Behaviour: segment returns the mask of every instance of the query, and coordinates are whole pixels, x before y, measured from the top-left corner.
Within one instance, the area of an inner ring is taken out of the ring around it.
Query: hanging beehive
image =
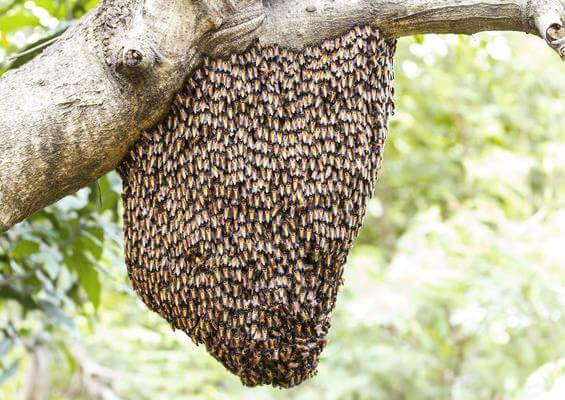
[[[380,166],[389,115],[393,110],[393,56],[396,44],[372,28],[357,28],[344,36],[298,52],[256,44],[242,54],[216,60],[205,59],[175,99],[168,116],[154,130],[143,134],[119,169],[124,181],[123,193],[127,267],[134,288],[146,304],[197,343],[205,344],[209,352],[247,385],[272,384],[290,388],[314,374],[322,351],[348,251],[358,232]]]

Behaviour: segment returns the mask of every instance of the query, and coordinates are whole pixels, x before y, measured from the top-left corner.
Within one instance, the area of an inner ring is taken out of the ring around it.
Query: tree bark
[[[155,124],[167,109],[171,99],[204,55],[220,56],[245,49],[255,38],[266,45],[273,44],[299,49],[339,35],[358,25],[370,25],[379,28],[393,38],[422,33],[472,33],[489,30],[508,30],[539,34],[561,57],[565,58],[565,0],[399,0],[102,0],[96,8],[73,26],[58,40],[30,63],[0,78],[0,232],[8,229],[34,212],[92,182],[117,166],[141,132]]]

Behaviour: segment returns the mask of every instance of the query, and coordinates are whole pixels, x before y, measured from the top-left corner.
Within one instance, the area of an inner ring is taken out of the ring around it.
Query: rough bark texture
[[[263,45],[278,44],[283,47],[299,49],[342,34],[358,24],[378,27],[392,37],[424,33],[471,33],[487,30],[511,30],[539,34],[561,57],[565,57],[564,0],[449,0],[438,2],[427,0],[386,1],[382,0],[223,0],[102,0],[96,8],[72,27],[55,43],[34,60],[20,69],[6,73],[0,80],[0,231],[6,230],[32,213],[93,181],[116,166],[142,131],[155,124],[167,108],[173,96],[204,55],[220,55],[243,49],[257,37]]]

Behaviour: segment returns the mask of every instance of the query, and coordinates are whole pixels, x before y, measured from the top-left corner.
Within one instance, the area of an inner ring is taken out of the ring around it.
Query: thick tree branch
[[[368,24],[378,27],[393,37],[397,37],[429,33],[448,33],[471,34],[483,31],[517,31],[536,34],[546,39],[546,31],[552,23],[562,24],[565,19],[564,4],[561,0],[451,0],[447,1],[413,0],[390,1],[386,0],[353,0],[349,1],[321,0],[313,0],[306,2],[302,0],[272,0],[268,4],[267,20],[260,40],[266,44],[276,43],[287,47],[300,48],[341,34],[355,26]],[[555,43],[551,46],[557,51],[563,51],[564,43]]]
[[[32,213],[93,181],[115,167],[141,132],[157,122],[167,108],[173,95],[204,54],[221,55],[242,49],[257,37],[263,44],[274,44],[294,48],[301,48],[341,34],[357,25],[372,25],[380,28],[393,37],[424,33],[471,33],[487,30],[511,30],[539,34],[552,48],[565,58],[564,0],[448,0],[442,1],[412,0],[102,0],[96,9],[71,28],[55,43],[29,64],[0,78],[0,231],[6,230]]]

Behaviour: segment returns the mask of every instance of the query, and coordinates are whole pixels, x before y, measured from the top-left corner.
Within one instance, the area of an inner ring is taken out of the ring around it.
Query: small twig
[[[96,181],[98,196],[99,204],[99,208],[103,207],[102,206],[102,196],[101,187],[99,181],[99,180]]]
[[[27,55],[50,45],[55,42],[58,38],[58,35],[57,37],[50,39],[31,48],[24,51],[11,56],[7,59],[10,62],[14,61],[23,56]]]
[[[76,341],[67,340],[66,345],[79,367],[78,374],[79,380],[86,392],[94,398],[105,400],[118,400],[119,396],[115,393],[114,388],[116,382],[125,379],[127,376],[119,371],[108,368],[100,364],[90,356],[86,348]]]
[[[21,0],[13,0],[13,1],[4,7],[5,8],[0,9],[0,15],[4,15],[5,14],[15,5],[21,2]]]

